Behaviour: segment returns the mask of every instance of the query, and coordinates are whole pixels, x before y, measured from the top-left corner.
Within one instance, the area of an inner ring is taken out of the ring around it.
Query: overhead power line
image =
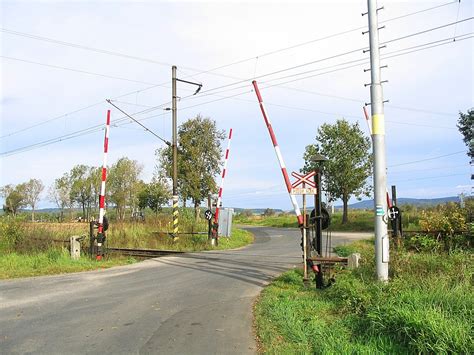
[[[470,166],[468,165],[461,165],[457,164],[459,165],[452,165],[438,166],[430,168],[418,169],[413,169],[398,171],[390,171],[390,175],[395,175],[411,173],[416,172],[421,172],[437,170],[442,170],[451,171],[452,169],[459,168],[467,168]]]
[[[396,183],[421,180],[426,180],[442,178],[457,176],[463,176],[470,177],[470,174],[468,173],[461,173],[459,174],[440,175],[434,176],[426,177],[407,179],[401,180],[397,180]]]
[[[171,146],[171,143],[160,136],[158,135],[140,122],[129,114],[127,113],[116,105],[109,99],[108,98],[107,102],[121,112],[145,129],[145,132],[146,130],[169,146]]]
[[[22,32],[2,28],[0,31],[6,33],[54,43],[64,45],[71,46],[77,48],[95,51],[100,53],[127,57],[127,58],[146,61],[162,65],[171,65],[171,64],[112,51],[94,48],[77,44],[34,35]],[[130,92],[119,97],[123,97],[135,93],[142,92],[159,86],[166,87],[166,83],[158,84],[154,84],[136,80],[108,75],[99,73],[90,72],[78,69],[59,66],[36,62],[18,58],[3,56],[4,58],[53,68],[67,70],[90,75],[94,75],[108,78],[127,81],[147,84],[152,86],[147,88]],[[366,28],[364,27],[354,29],[341,32],[292,46],[261,54],[257,58],[298,47],[307,44],[338,36],[359,29]],[[100,104],[96,103],[77,110],[72,112],[67,113],[57,117],[2,136],[0,138],[4,138],[27,130],[66,116],[78,111]],[[439,5],[382,21],[387,22],[397,20],[406,17],[429,11],[452,4],[454,2],[450,2]],[[413,34],[388,41],[391,42],[431,31],[472,19],[472,18],[465,19],[426,30]],[[230,66],[242,61],[238,61],[218,67],[213,69],[201,71],[193,68],[185,68],[189,70],[198,71],[197,75],[211,72],[215,70]],[[205,91],[215,90],[245,82],[251,79],[243,79],[235,83],[218,87]],[[319,61],[331,59],[334,57],[328,57],[328,58],[306,63],[299,66],[313,64]],[[258,77],[259,78],[275,74],[282,71],[278,71],[273,73],[269,73]],[[364,48],[344,53],[336,56],[346,55],[362,49]],[[284,69],[289,70],[295,69],[295,67]],[[252,57],[243,61],[256,58]],[[220,73],[219,75],[229,77]]]
[[[402,40],[416,36],[434,31],[444,28],[457,25],[457,24],[468,21],[474,19],[474,17],[469,17],[464,19],[455,21],[450,23],[438,26],[424,30],[407,35],[393,39],[386,41],[380,44],[387,44]]]
[[[12,136],[17,134],[28,130],[45,124],[73,114],[93,107],[100,105],[104,103],[104,101],[101,101],[78,109],[49,119],[36,124],[23,128],[5,135],[0,136],[0,139]]]
[[[75,48],[94,52],[104,54],[151,63],[169,67],[173,65],[172,64],[165,62],[114,51],[102,49],[84,45],[37,35],[18,31],[5,28],[1,28],[0,31],[12,35],[21,36],[27,38]],[[222,76],[227,76],[223,74],[213,73],[214,71],[228,67],[244,63],[253,60],[257,58],[261,58],[297,48],[325,40],[340,36],[367,28],[367,26],[362,26],[346,30],[293,45],[266,52],[239,60],[207,70],[198,69],[182,66],[180,65],[181,68],[197,72],[197,73],[193,75],[210,74]],[[456,3],[456,1],[451,1],[445,3],[392,18],[379,22],[381,23],[385,23],[405,18],[433,10]]]
[[[0,55],[0,57],[5,59],[27,63],[56,69],[60,69],[84,74],[96,76],[112,79],[119,80],[136,83],[150,85],[155,85],[162,86],[167,88],[168,87],[160,84],[156,84],[148,82],[131,79],[126,78],[93,72],[61,66],[44,63],[28,60],[23,59],[19,58]]]
[[[248,82],[252,80],[260,79],[307,66],[326,61],[338,58],[363,51],[367,49],[367,47],[361,47],[356,49],[350,50],[326,57],[321,58],[300,64],[288,67],[267,73],[239,80],[233,83],[225,84],[217,87],[202,91],[202,94],[209,93],[214,91]],[[400,37],[392,39],[381,44],[381,45],[398,41],[411,37],[423,34],[440,29],[445,27],[452,26],[457,23],[473,20],[474,16],[461,20],[440,26],[435,27]],[[357,59],[353,62],[363,60],[361,59]],[[299,74],[288,75],[291,77]]]
[[[301,80],[315,77],[352,68],[367,64],[369,63],[368,60],[361,62],[361,58],[357,60],[355,60],[337,65],[337,66],[344,65],[350,63],[355,63],[357,64],[350,65],[340,68],[325,72],[294,79],[290,80],[284,82],[271,85],[264,87],[267,88],[277,86],[281,86],[290,83]],[[400,53],[398,54],[394,54],[389,56],[383,55],[380,57],[383,59],[388,59],[408,54],[417,52],[428,49],[437,47],[448,44],[460,42],[468,39],[473,38],[473,36],[469,36],[455,41],[451,40],[446,42],[433,45],[424,48],[420,48],[409,51],[405,51],[404,49],[396,51],[390,53]],[[279,80],[279,78],[274,78],[263,83],[267,83],[273,81]],[[293,75],[297,77],[297,74]]]
[[[67,117],[73,114],[105,103],[107,101],[103,100],[102,101],[80,108],[52,118],[43,121],[6,134],[0,136],[0,139],[6,138],[23,132],[39,126],[41,126],[59,119]],[[132,94],[137,94],[146,90],[154,88],[162,84],[155,84],[143,89],[130,91],[124,94],[113,97],[112,100],[114,100],[131,95]],[[171,103],[169,102],[158,106],[145,106],[151,109],[155,109]]]
[[[466,151],[462,150],[464,151],[459,151],[446,154],[428,158],[418,160],[402,163],[386,166],[389,168],[401,166],[406,165],[414,164],[416,163],[428,161],[455,155],[463,153],[466,153]]]
[[[0,155],[7,156],[29,150],[46,145],[47,145],[62,141],[66,139],[74,138],[76,137],[65,138],[62,136],[47,141],[34,144],[19,148],[9,151],[1,153]],[[226,96],[213,100],[182,108],[181,110],[187,109],[215,102],[233,98],[242,95],[252,92],[248,89],[247,91],[238,93],[230,96]],[[316,76],[330,73],[341,70],[344,70],[354,66],[354,65],[330,71],[325,73],[320,73],[316,75],[312,75],[307,77],[300,78],[282,83],[274,84],[266,87],[262,89],[264,89],[275,86],[283,85],[292,82]],[[170,102],[157,106],[154,108],[142,111],[136,114],[147,112],[166,105]],[[409,52],[402,53],[401,55],[409,54],[426,48],[422,48]],[[163,114],[147,117],[141,120],[145,120],[151,118],[163,115]],[[442,43],[435,46],[459,42],[461,40],[454,42]],[[80,133],[80,135],[91,133],[92,132]],[[72,134],[78,133],[78,131],[71,133]],[[359,66],[361,64],[356,64],[355,66]],[[472,38],[473,36],[464,39]],[[436,47],[432,46],[428,48]],[[192,95],[188,96],[192,98]]]

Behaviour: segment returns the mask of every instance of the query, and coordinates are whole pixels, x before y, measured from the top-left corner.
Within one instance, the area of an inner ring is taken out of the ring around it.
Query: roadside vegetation
[[[374,227],[373,222],[374,217],[372,211],[358,210],[348,211],[348,222],[343,224],[342,222],[343,216],[343,211],[337,211],[331,215],[331,222],[330,229],[334,231],[350,231],[354,232],[365,231],[373,231]],[[256,215],[244,212],[237,215],[234,220],[238,224],[283,228],[297,228],[298,226],[296,218],[293,213],[285,213],[265,215],[266,214]]]
[[[106,258],[105,260],[98,262],[85,256],[82,257],[78,260],[72,260],[67,249],[64,248],[60,249],[51,249],[46,252],[42,252],[31,254],[22,254],[16,253],[0,254],[0,279],[9,279],[13,278],[59,274],[104,269],[112,267],[134,263],[137,259],[121,257]]]
[[[73,222],[60,223],[56,222],[30,223],[27,214],[21,214],[15,218],[4,216],[0,218],[0,279],[94,270],[132,263],[138,261],[133,258],[127,258],[115,255],[106,257],[103,261],[98,262],[88,256],[89,238],[89,223]],[[113,212],[110,217],[111,221],[107,234],[106,247],[158,249],[186,251],[217,250],[238,248],[253,243],[253,235],[241,229],[233,228],[231,238],[220,237],[218,247],[212,247],[208,241],[207,230],[207,223],[202,216],[196,222],[194,218],[194,209],[180,210],[180,232],[200,232],[200,234],[181,235],[175,243],[169,234],[171,219],[169,211],[165,211],[157,215],[153,214],[144,221],[116,221]],[[69,240],[70,236],[83,236],[81,243],[81,258],[77,260],[72,260],[69,253]]]
[[[358,251],[361,255],[361,267],[352,271],[340,268],[331,270],[336,282],[324,290],[316,290],[314,284],[308,289],[302,284],[302,270],[292,270],[282,275],[263,291],[255,309],[255,319],[257,332],[264,353],[276,354],[283,353],[327,354],[350,353],[374,354],[379,353],[449,353],[474,354],[474,287],[472,282],[474,275],[474,223],[468,221],[472,214],[472,201],[468,201],[464,209],[455,204],[442,205],[420,212],[418,222],[420,232],[406,236],[400,241],[393,241],[390,254],[390,280],[388,284],[377,282],[375,275],[374,241],[360,241],[347,245],[335,247],[334,251],[342,257]]]
[[[452,203],[442,204],[435,206],[422,206],[404,205],[400,206],[403,215],[402,222],[403,230],[420,232],[425,231],[429,232],[446,230],[446,232],[454,231],[467,230],[466,220],[474,216],[474,199],[467,199],[464,208],[460,208],[458,203]],[[298,227],[295,215],[289,212],[285,213],[277,213],[270,209],[266,209],[263,214],[253,214],[251,210],[243,210],[234,217],[234,221],[239,224],[283,228],[296,228]],[[374,218],[373,211],[369,210],[350,210],[347,215],[348,219],[346,223],[342,223],[343,217],[343,211],[335,211],[331,216],[330,230],[335,231],[365,231],[369,232],[374,230]]]
[[[172,210],[166,207],[171,199],[172,151],[170,147],[157,150],[155,171],[150,182],[144,182],[140,177],[143,167],[138,161],[122,157],[108,167],[105,197],[109,227],[104,247],[161,249],[187,251],[239,248],[252,242],[254,237],[244,230],[234,229],[231,238],[220,238],[218,247],[212,247],[207,239],[208,223],[204,220],[201,206],[218,189],[215,178],[220,172],[222,161],[222,150],[221,143],[225,136],[224,131],[218,130],[215,120],[198,115],[180,124],[178,132],[179,150],[178,161],[177,192],[181,205],[179,216],[179,239],[175,242],[169,233],[172,229]],[[40,179],[32,179],[23,183],[0,186],[0,196],[3,200],[3,209],[0,213],[0,278],[5,278],[90,270],[134,262],[134,259],[109,256],[99,263],[87,256],[89,245],[89,222],[99,215],[98,207],[101,196],[102,167],[85,165],[79,163],[56,179],[46,190],[47,196],[42,195],[46,188]],[[68,255],[70,236],[81,236],[81,260],[71,260]],[[37,211],[37,205],[45,197],[57,207],[48,211]]]

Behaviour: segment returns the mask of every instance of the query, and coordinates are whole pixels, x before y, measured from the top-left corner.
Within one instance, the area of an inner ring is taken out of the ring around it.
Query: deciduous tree
[[[123,220],[125,217],[125,211],[127,206],[134,208],[138,203],[137,198],[139,190],[139,184],[140,182],[139,177],[143,167],[136,161],[123,157],[116,162],[110,169],[108,188],[110,200],[114,203],[117,211],[117,218]]]
[[[81,207],[83,212],[83,218],[89,218],[89,208],[87,208],[92,202],[93,196],[93,192],[91,187],[91,183],[90,174],[92,168],[88,166],[80,164],[82,165],[77,165],[72,168],[69,174],[71,189],[70,196],[71,194],[71,199]]]
[[[60,220],[63,221],[64,219],[64,209],[72,207],[71,192],[71,181],[69,175],[66,173],[60,178],[55,179],[54,183],[50,186],[49,191],[49,197],[50,201],[54,202],[60,210]]]
[[[178,184],[179,192],[184,203],[186,200],[191,199],[194,206],[196,219],[199,215],[199,207],[202,201],[206,199],[209,193],[213,193],[217,191],[215,177],[220,171],[221,156],[222,154],[221,142],[225,137],[224,132],[217,129],[215,121],[198,115],[198,116],[185,122],[179,127],[178,134],[178,143],[179,147],[178,160]],[[157,151],[157,153],[164,175],[170,178],[172,177],[172,159],[171,148],[167,147]]]
[[[19,209],[26,206],[25,193],[25,183],[17,185],[9,184],[1,188],[0,192],[5,201],[3,208],[6,213],[9,213],[16,217]]]
[[[26,205],[28,205],[32,208],[32,212],[31,217],[33,222],[34,220],[35,208],[36,208],[38,201],[39,203],[41,193],[44,189],[44,185],[41,180],[37,179],[30,179],[25,185],[25,199]]]
[[[343,218],[342,223],[348,222],[348,201],[352,194],[359,198],[363,195],[369,196],[372,188],[367,184],[367,180],[372,171],[372,157],[370,153],[370,139],[366,137],[359,127],[358,123],[352,124],[343,119],[333,124],[324,124],[319,127],[316,139],[316,144],[307,145],[304,155],[305,164],[303,170],[305,172],[312,171],[319,167],[312,159],[317,152],[329,159],[321,165],[324,176],[323,185],[324,190],[330,193],[330,200],[342,199],[343,203]]]
[[[460,112],[457,126],[459,130],[463,136],[463,140],[469,149],[467,154],[471,159],[474,159],[474,108],[469,110],[468,110],[466,114]]]
[[[171,196],[170,190],[165,181],[156,177],[154,177],[152,181],[148,184],[144,184],[143,189],[139,192],[138,197],[139,202],[138,203],[140,209],[144,209],[147,207],[153,210],[157,214],[161,209],[163,205],[165,205]]]

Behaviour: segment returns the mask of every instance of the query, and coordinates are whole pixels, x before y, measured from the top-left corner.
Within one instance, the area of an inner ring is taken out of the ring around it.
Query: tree
[[[266,208],[263,213],[263,216],[270,217],[268,216],[273,216],[275,215],[275,211],[273,209],[267,208]]]
[[[61,223],[64,219],[64,209],[72,206],[72,202],[71,197],[71,181],[69,175],[66,173],[60,178],[55,179],[54,183],[50,186],[49,191],[49,199],[57,205],[60,210],[60,217]]]
[[[463,136],[463,140],[468,147],[469,150],[467,154],[471,159],[474,159],[474,108],[469,110],[468,110],[466,114],[459,112],[459,117],[457,126],[460,132]]]
[[[178,134],[179,149],[178,156],[178,185],[179,193],[184,204],[188,199],[192,200],[194,206],[196,220],[199,215],[199,207],[202,201],[206,199],[209,193],[215,193],[217,189],[215,180],[215,176],[220,172],[220,166],[222,150],[221,147],[221,142],[225,137],[224,132],[217,129],[215,121],[198,115],[198,116],[185,122],[179,127]],[[172,151],[170,146],[157,151],[163,174],[171,179],[172,176]]]
[[[88,166],[80,164],[82,165],[77,165],[72,168],[69,174],[71,190],[70,192],[71,200],[75,202],[82,208],[83,214],[83,218],[89,218],[90,206],[92,202],[93,196],[93,192],[91,187],[91,183],[90,174],[92,168]],[[87,215],[86,212],[86,207],[87,209]]]
[[[44,189],[44,186],[41,180],[37,179],[30,179],[25,185],[25,201],[27,205],[31,206],[32,210],[31,218],[33,223],[34,219],[35,208],[40,198],[40,195]]]
[[[99,206],[100,191],[101,187],[102,179],[102,167],[91,167],[89,173],[88,182],[90,186],[91,190],[91,198],[89,202],[88,207],[89,213],[91,213],[91,210],[92,206]]]
[[[1,196],[5,199],[5,202],[3,208],[6,213],[10,213],[14,216],[16,216],[19,209],[26,206],[25,195],[25,183],[17,185],[9,184],[1,188],[0,191]]]
[[[157,214],[161,209],[163,205],[165,205],[171,196],[169,188],[164,180],[154,177],[152,181],[148,184],[144,184],[143,189],[139,192],[138,197],[138,205],[140,209],[144,209],[147,207],[153,210]]]
[[[318,130],[318,134],[316,140],[318,143],[307,146],[304,155],[305,164],[303,170],[304,172],[308,172],[318,169],[317,162],[312,161],[314,154],[318,153],[324,155],[329,160],[320,165],[324,175],[323,184],[323,189],[330,193],[330,200],[342,199],[343,203],[343,216],[342,223],[347,223],[348,219],[348,201],[353,194],[358,198],[362,195],[370,196],[371,187],[367,183],[367,178],[371,175],[372,167],[372,157],[370,153],[370,139],[366,137],[359,127],[358,122],[352,125],[347,121],[343,119],[333,124],[323,124]]]
[[[134,208],[137,204],[140,183],[139,176],[142,170],[142,166],[136,161],[123,157],[116,162],[110,169],[108,188],[110,200],[114,203],[117,211],[117,218],[121,220],[125,219],[125,211],[127,206]]]

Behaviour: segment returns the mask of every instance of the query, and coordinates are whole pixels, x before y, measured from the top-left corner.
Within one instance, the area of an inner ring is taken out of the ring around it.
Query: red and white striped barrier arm
[[[292,187],[290,182],[285,164],[272,127],[268,116],[266,112],[260,92],[257,85],[255,79],[252,83],[254,87],[264,119],[270,135],[275,151],[277,157],[280,165],[285,182],[288,191],[299,225],[303,225],[303,218],[295,196],[291,194],[291,189]]]
[[[365,106],[363,106],[363,109],[365,117],[369,132],[370,135],[372,135],[372,131],[371,128],[370,120],[367,110]]]
[[[104,143],[104,151],[102,171],[102,177],[100,193],[99,202],[99,218],[98,233],[103,233],[103,220],[105,212],[105,188],[107,173],[107,161],[108,145],[110,125],[110,115],[111,111],[109,109],[107,112],[107,116],[105,132]]]
[[[222,196],[224,181],[227,169],[227,164],[229,156],[231,142],[232,136],[232,127],[229,132],[227,149],[226,150],[223,169],[221,178],[221,182],[218,194],[218,198],[217,203],[215,214],[215,220],[214,220],[217,225],[218,222],[219,210],[222,199]]]
[[[392,204],[388,191],[386,191],[386,195],[387,207],[390,208],[392,207]]]

